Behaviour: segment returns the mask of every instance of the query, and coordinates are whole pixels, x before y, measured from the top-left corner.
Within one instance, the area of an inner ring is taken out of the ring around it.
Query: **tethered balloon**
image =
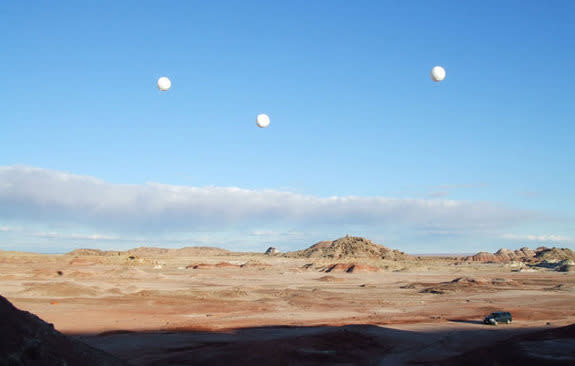
[[[166,91],[170,89],[171,87],[171,82],[169,78],[165,77],[160,77],[157,82],[158,89],[161,91]]]
[[[257,114],[256,122],[257,126],[261,128],[265,128],[269,126],[270,122],[270,119],[268,115],[264,114],[259,114],[258,116]]]
[[[435,82],[440,82],[445,79],[446,75],[446,72],[444,68],[440,66],[437,66],[433,67],[430,73],[430,75],[431,79]]]

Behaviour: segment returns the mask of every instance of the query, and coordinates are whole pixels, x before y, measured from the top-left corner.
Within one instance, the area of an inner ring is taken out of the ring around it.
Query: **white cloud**
[[[15,232],[20,230],[18,228],[5,226],[0,226],[0,232]]]
[[[77,225],[111,233],[119,232],[156,233],[167,231],[178,231],[185,232],[229,227],[256,228],[263,232],[273,225],[297,227],[309,225],[354,225],[427,227],[431,225],[458,231],[503,228],[535,217],[531,212],[509,209],[493,203],[460,201],[439,199],[412,199],[381,197],[335,196],[326,198],[276,190],[252,190],[233,187],[209,187],[178,186],[155,183],[137,184],[113,184],[91,177],[37,168],[18,167],[0,167],[0,219],[16,222],[68,225]]]
[[[546,235],[527,235],[507,234],[503,234],[502,237],[504,239],[518,241],[544,242],[568,242],[572,240],[565,236],[552,234]]]
[[[122,240],[119,236],[104,235],[98,234],[80,234],[72,233],[50,232],[34,232],[29,235],[41,238],[58,239],[85,240],[96,240],[100,241],[105,240]]]

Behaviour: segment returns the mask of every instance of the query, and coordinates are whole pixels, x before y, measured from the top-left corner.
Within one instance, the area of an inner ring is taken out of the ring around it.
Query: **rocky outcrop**
[[[269,247],[265,252],[266,255],[274,255],[279,254],[279,251],[274,247]]]
[[[102,351],[93,348],[81,342],[63,335],[54,329],[53,325],[45,322],[31,313],[19,310],[6,299],[0,296],[0,365],[21,366],[51,366],[55,365],[78,366],[126,366],[126,363]]]
[[[227,262],[220,262],[215,264],[203,263],[189,265],[184,268],[189,269],[205,269],[224,268],[241,268],[241,265],[231,263]]]
[[[567,248],[554,248],[540,247],[534,250],[524,247],[513,251],[503,248],[494,253],[480,252],[472,256],[465,257],[464,261],[471,262],[482,262],[486,263],[507,262],[524,262],[538,264],[549,262],[558,262],[562,260],[575,260],[575,252]]]
[[[575,271],[575,262],[572,260],[565,260],[560,262],[556,268],[556,271],[561,272],[571,272]]]
[[[572,260],[567,259],[560,261],[550,260],[552,261],[545,260],[537,264],[538,265],[535,266],[544,268],[553,269],[559,272],[570,272],[574,270],[575,268],[575,262]]]
[[[367,265],[348,263],[338,263],[329,266],[323,271],[330,273],[342,272],[346,273],[369,272],[376,272],[380,270],[378,267]]]
[[[472,256],[466,257],[464,260],[468,262],[482,262],[487,263],[498,262],[502,260],[494,254],[493,254],[486,252],[480,252]]]
[[[543,248],[542,250],[538,250],[534,256],[536,260],[558,261],[569,260],[575,260],[575,252],[567,248],[558,248],[555,247],[551,248]]]
[[[514,252],[519,255],[521,257],[527,258],[531,258],[535,256],[536,252],[533,250],[527,247],[523,247],[519,249]]]
[[[288,256],[302,258],[325,258],[334,259],[357,258],[384,259],[395,260],[414,259],[411,256],[397,250],[393,250],[364,238],[360,237],[355,237],[348,236],[332,241],[321,241],[304,250],[287,253]]]

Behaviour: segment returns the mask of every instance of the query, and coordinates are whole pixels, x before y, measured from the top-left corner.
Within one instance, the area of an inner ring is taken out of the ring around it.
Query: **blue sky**
[[[262,250],[271,244],[285,251],[349,234],[365,236],[383,244],[410,252],[468,252],[541,245],[575,247],[575,115],[574,110],[575,2],[493,1],[431,3],[420,1],[291,1],[287,3],[256,1],[148,1],[54,2],[35,5],[7,1],[0,3],[0,34],[2,75],[0,133],[0,248],[56,252],[78,247],[127,248],[142,245],[174,246],[211,245],[241,250]],[[441,84],[430,81],[429,70],[437,64],[445,67],[448,76]],[[154,85],[160,75],[172,78],[172,89],[162,94]],[[266,130],[255,127],[255,115],[269,113],[272,123]]]

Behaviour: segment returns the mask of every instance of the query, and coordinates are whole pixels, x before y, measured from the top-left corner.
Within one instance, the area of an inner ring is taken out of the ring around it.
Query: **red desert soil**
[[[328,275],[324,276],[323,276],[319,278],[318,277],[318,281],[327,282],[341,282],[346,281],[342,278],[339,278],[334,276]]]

